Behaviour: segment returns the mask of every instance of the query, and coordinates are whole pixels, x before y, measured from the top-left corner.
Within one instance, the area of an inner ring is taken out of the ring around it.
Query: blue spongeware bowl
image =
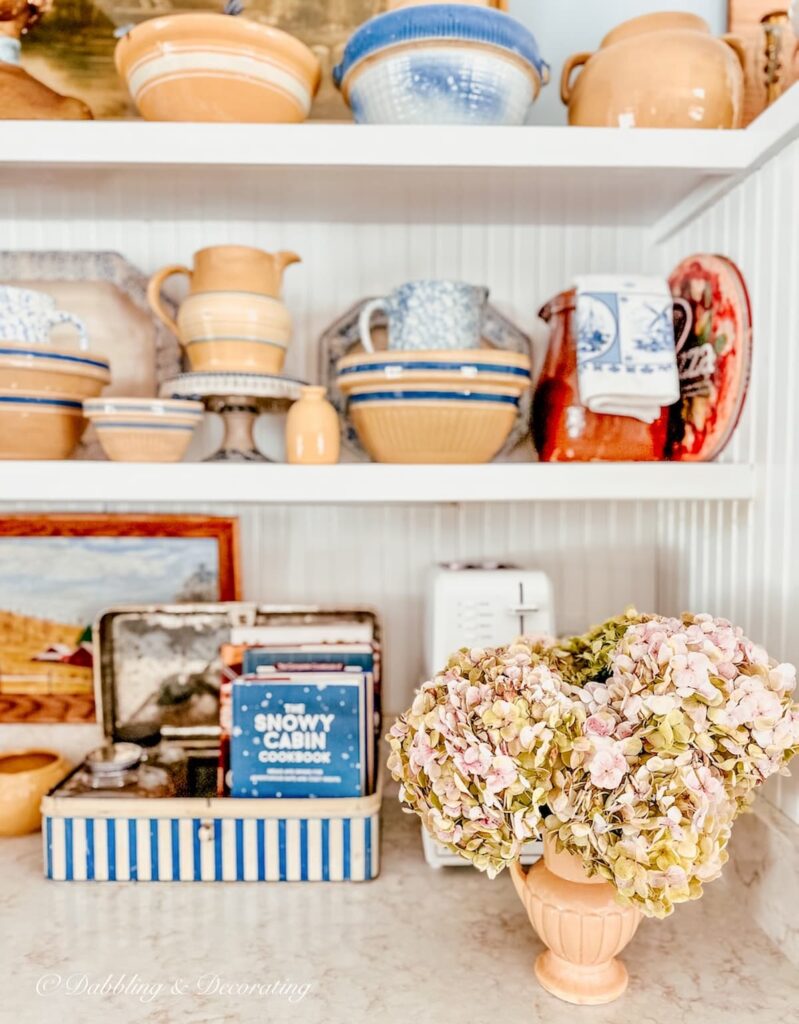
[[[345,49],[342,62],[334,69],[334,80],[349,104],[358,123],[429,124],[522,124],[549,75],[549,66],[541,58],[535,38],[521,23],[498,10],[459,4],[433,4],[396,10],[370,19],[353,34]]]

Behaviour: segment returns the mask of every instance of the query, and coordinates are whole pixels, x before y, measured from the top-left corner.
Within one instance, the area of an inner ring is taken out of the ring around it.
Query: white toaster
[[[461,647],[489,647],[506,643],[523,634],[554,633],[553,591],[549,577],[544,572],[494,564],[469,564],[451,563],[437,567],[431,572],[426,593],[425,666],[428,678],[444,667],[450,655]],[[434,868],[467,866],[468,862],[440,845],[422,829],[424,855],[428,864]],[[524,846],[520,859],[525,866],[534,863],[542,856],[542,842],[530,842]]]
[[[442,669],[452,653],[462,647],[489,647],[507,643],[523,634],[554,633],[554,620],[552,585],[547,575],[540,571],[494,564],[449,563],[435,568],[430,574],[426,592],[425,627],[425,669],[429,676]]]

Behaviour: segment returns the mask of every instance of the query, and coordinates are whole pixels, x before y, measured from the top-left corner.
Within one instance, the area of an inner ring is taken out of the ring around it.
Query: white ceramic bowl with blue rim
[[[530,108],[549,77],[549,67],[541,57],[535,37],[521,23],[496,9],[457,4],[431,4],[394,10],[368,20],[352,35],[345,49],[342,62],[333,70],[334,81],[351,107],[357,123],[523,125]]]

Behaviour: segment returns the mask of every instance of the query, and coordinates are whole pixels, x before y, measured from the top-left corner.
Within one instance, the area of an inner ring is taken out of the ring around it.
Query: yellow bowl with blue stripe
[[[485,463],[494,458],[503,447],[516,421],[519,409],[520,396],[517,385],[506,386],[477,384],[471,387],[431,384],[383,385],[354,388],[348,397],[348,414],[362,444],[374,461],[389,463]]]
[[[195,429],[202,419],[204,408],[201,402],[175,399],[168,400],[114,397],[88,400],[83,405],[86,417],[95,426],[100,443],[107,457],[113,461],[138,462],[177,462],[182,459],[188,447]]]
[[[531,359],[523,353],[492,349],[460,350],[388,351],[349,354],[340,360],[337,367],[337,385],[344,395],[364,386],[434,384],[453,386],[498,385],[513,389],[520,395],[531,386]]]
[[[69,458],[77,445],[85,427],[81,401],[73,395],[39,391],[0,389],[0,459],[37,460],[59,460]]]

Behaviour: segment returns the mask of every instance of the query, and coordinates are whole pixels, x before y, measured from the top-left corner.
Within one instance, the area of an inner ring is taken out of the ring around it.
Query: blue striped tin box
[[[192,799],[124,800],[124,813],[119,800],[59,797],[57,791],[42,800],[45,874],[48,879],[64,881],[366,881],[378,876],[380,857],[380,807],[382,786],[373,795],[361,798],[304,800]]]

